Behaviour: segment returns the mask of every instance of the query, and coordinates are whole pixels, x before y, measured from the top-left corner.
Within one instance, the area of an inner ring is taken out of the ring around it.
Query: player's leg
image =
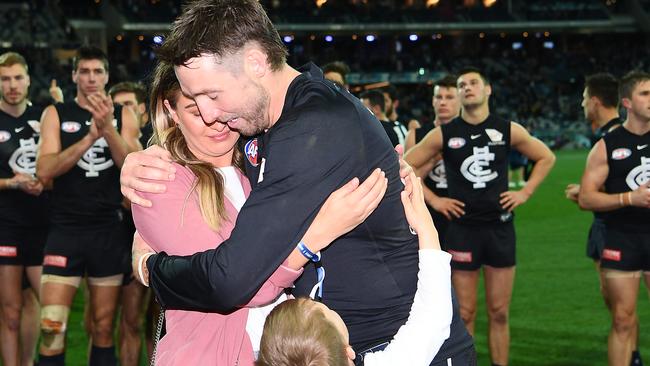
[[[146,288],[135,280],[131,280],[129,283],[121,287],[121,313],[119,337],[120,341],[120,361],[122,366],[138,365],[140,353],[142,345],[141,335],[142,331],[144,303],[146,292]]]
[[[486,298],[486,303],[488,315],[488,328],[489,326],[488,341],[492,363],[496,365],[508,365],[510,339],[509,326],[509,308],[511,300],[515,274],[515,267],[497,268],[485,265],[484,271]]]
[[[0,339],[2,339],[0,349],[2,352],[2,365],[20,365],[20,347],[19,338],[21,311],[23,305],[22,292],[22,286],[23,266],[19,265],[3,265],[0,265]]]

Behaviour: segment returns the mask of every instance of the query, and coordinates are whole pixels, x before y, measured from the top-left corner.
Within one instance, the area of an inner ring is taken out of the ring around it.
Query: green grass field
[[[585,255],[585,246],[587,233],[592,217],[590,213],[580,211],[575,205],[564,198],[564,188],[569,183],[578,182],[582,173],[587,151],[557,152],[557,163],[550,175],[529,202],[517,210],[516,222],[518,241],[518,265],[511,311],[511,365],[570,366],[606,364],[606,344],[610,320],[599,293],[597,276],[592,263]],[[69,325],[67,365],[85,365],[88,341],[82,329],[82,306],[78,295]],[[641,290],[639,298],[638,309],[641,326],[640,347],[646,363],[650,363],[650,308],[646,291]],[[487,322],[481,288],[476,331],[476,345],[479,355],[479,365],[490,365],[487,347]]]

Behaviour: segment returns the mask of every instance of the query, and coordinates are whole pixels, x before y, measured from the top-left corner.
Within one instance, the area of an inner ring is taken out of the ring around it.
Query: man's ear
[[[251,47],[245,51],[244,57],[245,67],[249,74],[257,78],[261,78],[267,74],[270,69],[270,65],[268,63],[268,58],[266,54],[256,47]]]
[[[632,108],[631,101],[629,98],[622,98],[621,100],[623,107],[627,109],[631,109]]]

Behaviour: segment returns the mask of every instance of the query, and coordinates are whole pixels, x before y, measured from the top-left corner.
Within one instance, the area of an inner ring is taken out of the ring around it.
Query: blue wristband
[[[306,258],[310,261],[315,263],[320,261],[320,256],[321,255],[313,253],[302,241],[297,245],[297,248],[305,258]]]

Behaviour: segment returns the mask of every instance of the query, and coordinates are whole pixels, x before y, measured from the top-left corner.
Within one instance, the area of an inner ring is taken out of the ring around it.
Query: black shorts
[[[606,229],[605,240],[605,246],[602,253],[601,260],[601,267],[611,269],[625,271],[650,271],[650,233],[644,232],[621,231],[610,227]]]
[[[132,260],[132,244],[133,238],[136,228],[134,223],[132,214],[130,209],[122,208],[123,218],[123,224],[125,228],[126,234],[129,239],[126,243],[125,241],[126,246],[124,254],[125,268],[123,280],[122,286],[128,286],[134,279],[133,272],[131,264]]]
[[[515,235],[514,224],[512,221],[505,223],[477,226],[460,224],[452,220],[449,225],[445,237],[446,245],[445,243],[446,251],[452,255],[451,268],[454,270],[477,270],[483,265],[499,268],[511,267],[515,265],[515,243],[516,239]]]
[[[109,226],[91,230],[77,230],[66,228],[52,227],[46,244],[43,262],[43,273],[52,275],[67,276],[107,277],[125,273],[125,256],[126,241],[131,242],[133,237],[129,238],[121,221]]]
[[[587,256],[591,258],[596,261],[600,260],[603,249],[605,246],[605,241],[606,227],[603,219],[595,218],[591,226],[589,233],[586,250]]]
[[[41,266],[43,259],[43,252],[48,233],[47,228],[43,227],[27,228],[21,228],[4,226],[0,226],[0,265]]]

